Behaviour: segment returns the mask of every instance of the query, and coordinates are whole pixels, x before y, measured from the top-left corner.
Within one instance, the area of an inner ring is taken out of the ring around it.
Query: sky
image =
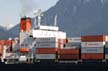
[[[1,26],[5,26],[10,25],[11,27],[11,24],[14,25],[18,24],[20,22],[20,18],[22,13],[22,8],[23,10],[22,6],[23,8],[24,2],[22,2],[23,0],[0,0],[0,24]],[[33,11],[40,8],[43,10],[41,11],[45,11],[50,8],[50,7],[55,5],[58,0],[26,0],[24,1],[28,1],[28,2],[24,4],[30,4],[28,5],[31,6],[33,9],[29,11]]]

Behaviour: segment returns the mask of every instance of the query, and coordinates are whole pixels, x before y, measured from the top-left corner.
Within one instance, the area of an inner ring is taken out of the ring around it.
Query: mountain
[[[9,33],[13,33],[17,38],[19,35],[19,30],[20,24],[18,24],[8,30]]]
[[[11,36],[11,38],[15,37],[15,35],[11,33],[10,33],[6,30],[7,29],[1,26],[0,27],[0,40],[7,39],[9,39]]]
[[[70,36],[74,36],[89,35],[93,35],[97,34],[99,35],[104,34],[108,34],[107,28],[108,24],[108,0],[59,0],[56,5],[52,7],[48,10],[44,12],[44,20],[42,20],[46,23],[44,24],[53,25],[54,19],[54,17],[57,13],[58,17],[58,23],[57,21],[59,28],[60,26],[60,30],[62,30],[66,32],[67,32],[67,36],[69,37]],[[15,31],[16,33],[16,30],[19,26],[18,25],[13,28],[12,27],[13,32]]]

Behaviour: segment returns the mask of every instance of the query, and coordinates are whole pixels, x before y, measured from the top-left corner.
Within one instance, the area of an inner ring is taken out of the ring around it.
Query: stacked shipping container
[[[105,49],[105,59],[108,60],[108,42],[106,42]]]
[[[79,59],[79,55],[80,51],[79,49],[81,44],[81,38],[77,37],[72,37],[74,38],[68,38],[67,42],[68,40],[68,42],[65,46],[64,48],[58,50],[58,59],[61,60],[78,60]]]
[[[66,44],[66,39],[59,39],[55,37],[50,38],[52,37],[49,38],[46,38],[42,37],[44,38],[36,38],[36,46],[35,44],[36,48],[36,59],[45,60],[51,60],[51,59],[55,60],[56,58],[56,54],[58,49],[63,48],[63,45]]]
[[[105,42],[107,41],[106,37],[108,36],[101,35],[97,36],[99,35],[95,36],[82,36],[81,39],[82,40],[81,47],[81,59],[86,60],[84,59],[89,60],[103,60],[104,58],[104,50]]]
[[[81,38],[79,37],[70,37],[72,38],[68,38],[68,44],[67,42],[66,47],[75,47],[80,48],[81,46]]]
[[[58,59],[61,60],[78,60],[79,58],[79,49],[73,48],[62,48],[64,49],[59,49],[58,52]]]

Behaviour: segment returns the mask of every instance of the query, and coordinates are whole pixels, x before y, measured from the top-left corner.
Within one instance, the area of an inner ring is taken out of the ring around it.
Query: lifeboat
[[[27,53],[31,50],[28,48],[20,48],[19,51],[23,53]]]

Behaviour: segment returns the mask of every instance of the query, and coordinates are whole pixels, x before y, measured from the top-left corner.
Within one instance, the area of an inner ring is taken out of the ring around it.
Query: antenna
[[[33,14],[37,16],[35,17],[38,17],[38,26],[40,26],[41,22],[41,18],[43,15],[41,9],[38,9],[38,12]]]
[[[54,25],[56,28],[57,24],[57,14],[55,16]]]
[[[37,26],[36,17],[34,19],[34,27],[36,27]]]

